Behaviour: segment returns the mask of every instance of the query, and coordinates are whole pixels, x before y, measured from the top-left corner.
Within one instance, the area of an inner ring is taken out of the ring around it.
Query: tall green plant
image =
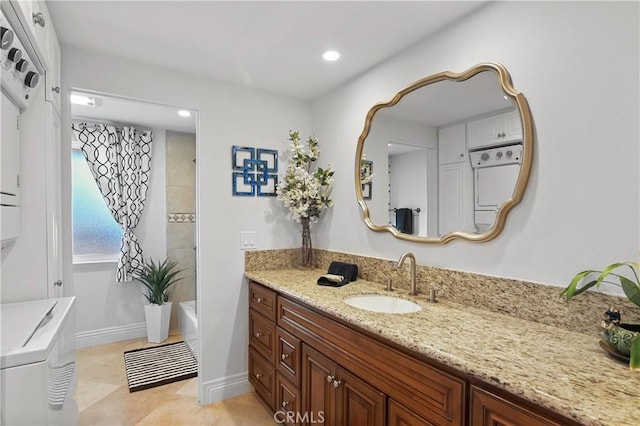
[[[639,276],[640,264],[635,262],[618,262],[607,266],[602,271],[596,270],[588,270],[582,271],[575,275],[569,285],[565,288],[561,294],[567,301],[593,287],[599,288],[603,282],[613,284],[622,287],[623,291],[628,299],[634,304],[640,308],[640,281]],[[630,354],[630,368],[633,370],[640,370],[640,337],[636,337],[632,343]],[[631,279],[626,276],[613,272],[623,267],[628,268],[634,278]],[[597,278],[589,280],[587,278],[596,276],[597,273]],[[609,277],[613,278],[613,281],[607,281]]]
[[[145,298],[152,304],[161,305],[168,301],[170,287],[182,278],[175,277],[184,270],[173,270],[178,266],[178,261],[170,261],[166,259],[162,262],[154,262],[152,258],[143,264],[143,273],[137,279],[142,283],[146,290]]]

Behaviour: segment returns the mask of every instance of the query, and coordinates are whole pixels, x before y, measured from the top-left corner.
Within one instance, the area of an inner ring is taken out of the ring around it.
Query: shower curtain
[[[151,131],[137,131],[132,127],[117,128],[113,126],[102,125],[90,126],[85,123],[73,123],[72,129],[77,139],[97,185],[113,217],[123,230],[122,240],[117,269],[117,282],[126,282],[140,276],[144,262],[142,252],[134,231],[139,222],[144,206],[148,189],[151,163],[151,144],[153,136]]]

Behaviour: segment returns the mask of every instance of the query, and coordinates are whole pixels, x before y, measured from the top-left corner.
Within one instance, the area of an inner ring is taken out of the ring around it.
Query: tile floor
[[[149,343],[144,338],[79,349],[77,353],[78,367],[78,388],[75,395],[79,410],[79,425],[166,425],[271,426],[276,424],[267,408],[251,393],[217,403],[204,406],[198,405],[198,379],[194,378],[129,394],[124,366],[124,351],[155,345]],[[180,334],[170,335],[165,344],[182,340]]]

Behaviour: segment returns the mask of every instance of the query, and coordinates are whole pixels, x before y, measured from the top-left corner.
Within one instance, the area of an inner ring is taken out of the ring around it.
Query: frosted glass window
[[[120,226],[113,218],[107,206],[100,193],[82,152],[77,149],[72,149],[72,210],[73,232],[73,250],[74,262],[117,260],[121,245],[122,230]]]

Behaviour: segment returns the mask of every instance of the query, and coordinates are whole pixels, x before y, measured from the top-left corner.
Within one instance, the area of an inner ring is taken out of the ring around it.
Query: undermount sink
[[[360,295],[348,297],[342,300],[350,306],[365,310],[382,313],[411,313],[420,311],[422,307],[415,303],[408,300],[393,296],[369,294],[370,295]]]

